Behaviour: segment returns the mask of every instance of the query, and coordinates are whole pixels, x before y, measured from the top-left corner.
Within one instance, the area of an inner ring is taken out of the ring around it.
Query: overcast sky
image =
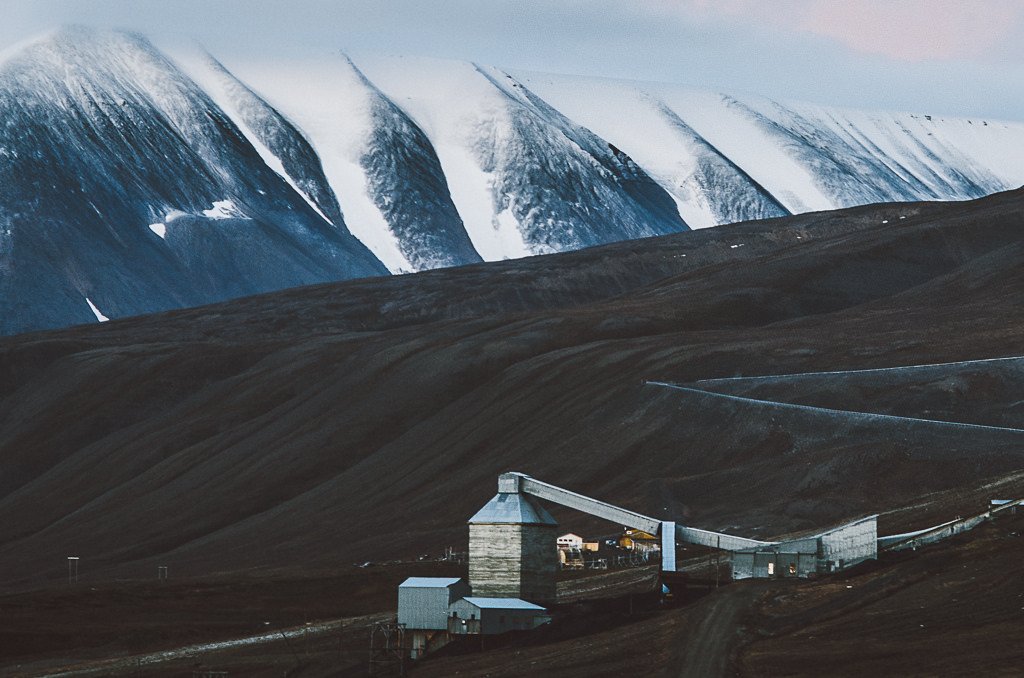
[[[135,29],[153,35],[194,36],[214,53],[227,57],[300,59],[343,48],[355,57],[372,52],[466,59],[503,67],[669,82],[858,107],[1024,119],[1024,0],[259,0],[0,0],[0,48],[67,22]]]

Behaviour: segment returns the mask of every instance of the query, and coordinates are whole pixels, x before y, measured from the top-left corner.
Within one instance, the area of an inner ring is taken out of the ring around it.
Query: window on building
[[[767,564],[767,571],[769,576],[770,576],[774,575],[775,565],[772,561]]]

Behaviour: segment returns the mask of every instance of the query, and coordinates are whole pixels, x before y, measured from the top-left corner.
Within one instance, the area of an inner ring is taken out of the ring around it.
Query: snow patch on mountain
[[[486,261],[493,261],[531,256],[532,252],[520,230],[518,222],[506,210],[496,213],[493,197],[495,181],[494,175],[481,169],[472,154],[466,149],[450,144],[443,144],[436,147],[452,186],[452,198],[468,229],[474,247]]]
[[[85,296],[85,300],[91,311],[94,315],[97,321],[101,323],[109,321],[109,318],[103,314],[89,298]]]
[[[234,203],[230,198],[218,201],[214,201],[211,208],[201,211],[206,218],[215,219],[244,218],[246,217]]]

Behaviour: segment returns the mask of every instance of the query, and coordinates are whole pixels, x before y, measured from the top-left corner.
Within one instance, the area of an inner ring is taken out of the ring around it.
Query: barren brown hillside
[[[409,558],[466,542],[465,519],[493,495],[498,472],[517,470],[636,510],[698,526],[763,537],[819,527],[867,513],[880,513],[883,533],[984,509],[989,483],[1013,477],[999,492],[1024,492],[1017,473],[1024,465],[1024,360],[958,364],[930,368],[766,380],[707,381],[733,377],[858,370],[1024,356],[1024,193],[1015,191],[968,203],[883,205],[731,226],[530,259],[293,290],[208,307],[0,340],[0,586],[8,593],[54,589],[66,581],[65,555],[80,555],[83,584],[105,586],[119,578],[149,577],[163,563],[181,577],[300,576],[358,562]],[[774,646],[755,644],[741,662],[751,672],[791,670]],[[568,513],[553,513],[577,532],[609,528]],[[646,384],[646,379],[690,386],[694,391],[678,391]],[[785,640],[786,653],[803,647],[802,635]]]

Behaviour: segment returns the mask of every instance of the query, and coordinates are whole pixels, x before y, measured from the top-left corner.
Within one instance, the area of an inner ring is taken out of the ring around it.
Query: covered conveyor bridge
[[[556,560],[552,554],[558,524],[538,500],[550,502],[628,527],[638,529],[661,538],[662,572],[677,572],[676,547],[678,543],[696,544],[729,552],[734,578],[773,576],[808,576],[813,572],[836,571],[877,556],[877,516],[869,516],[815,535],[783,541],[765,541],[680,525],[673,521],[648,516],[541,481],[522,473],[508,472],[498,476],[498,494],[469,519],[469,580],[475,596],[516,597],[532,601],[554,601]]]
[[[675,571],[675,547],[677,543],[691,543],[731,551],[772,547],[778,543],[757,540],[706,530],[683,526],[671,521],[662,520],[634,512],[533,478],[525,474],[510,471],[499,476],[498,487],[500,493],[520,493],[541,499],[628,527],[638,529],[660,537],[662,544],[662,570]]]

